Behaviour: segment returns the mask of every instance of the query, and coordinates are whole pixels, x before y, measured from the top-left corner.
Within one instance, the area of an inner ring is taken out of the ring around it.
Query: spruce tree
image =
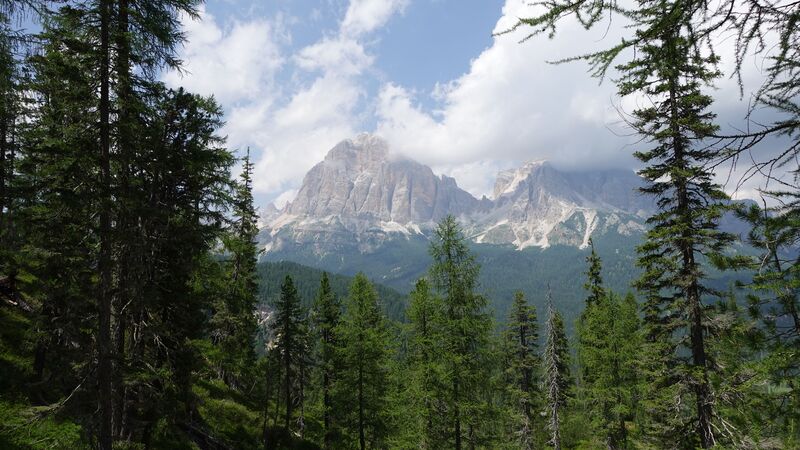
[[[223,357],[218,370],[227,383],[234,386],[241,386],[243,376],[252,365],[255,357],[252,344],[256,331],[256,325],[254,312],[257,293],[256,274],[257,254],[255,240],[258,231],[256,210],[253,204],[252,187],[252,178],[253,164],[250,163],[249,148],[244,159],[239,182],[235,184],[232,202],[233,216],[228,231],[223,239],[224,250],[227,254],[225,263],[227,288],[225,293],[215,303],[215,313],[212,319],[212,337],[216,342]]]
[[[98,104],[99,116],[99,191],[101,195],[99,206],[99,222],[98,233],[99,243],[98,272],[99,284],[97,288],[98,324],[97,340],[98,352],[98,370],[99,432],[99,446],[101,450],[112,450],[112,376],[111,307],[113,286],[112,247],[112,216],[111,143],[111,100],[110,96],[111,76],[111,64],[110,37],[112,6],[112,0],[99,0],[99,51],[97,57],[100,96]]]
[[[600,274],[602,269],[601,261],[595,252],[593,244],[590,239],[591,253],[587,258],[588,270],[586,274],[588,279],[584,287],[588,293],[585,308],[579,319],[577,328],[578,340],[578,354],[581,376],[579,393],[589,419],[594,428],[594,433],[602,438],[606,447],[610,449],[625,448],[628,440],[626,422],[633,419],[637,377],[636,365],[640,358],[639,329],[636,300],[631,293],[623,300],[603,287]]]
[[[338,355],[343,367],[336,387],[344,417],[344,429],[353,440],[358,442],[358,449],[382,448],[388,433],[386,416],[387,412],[387,390],[389,361],[390,357],[386,324],[380,308],[378,296],[373,286],[363,273],[358,273],[351,284],[344,315],[336,334],[341,340]]]
[[[587,279],[583,286],[587,293],[583,311],[582,311],[577,324],[578,344],[578,357],[580,368],[581,383],[586,382],[590,375],[590,367],[582,361],[582,355],[581,350],[589,345],[584,341],[587,316],[594,305],[600,304],[606,294],[603,284],[601,273],[602,271],[602,261],[595,251],[593,240],[590,237],[589,241],[590,253],[586,258],[586,262],[588,266],[587,272],[585,272]]]
[[[292,430],[293,407],[295,402],[296,384],[302,359],[305,358],[304,351],[305,330],[304,317],[298,294],[291,276],[287,275],[281,287],[280,297],[275,305],[275,320],[272,324],[276,351],[281,365],[281,369],[284,410],[284,430],[287,437]]]
[[[513,421],[512,431],[519,448],[524,449],[535,448],[535,435],[538,412],[542,406],[540,389],[541,383],[540,379],[541,360],[539,354],[539,337],[536,310],[534,306],[528,305],[522,292],[516,292],[509,316],[507,328],[504,334],[504,377],[506,381]]]
[[[19,152],[19,131],[18,122],[23,112],[23,104],[21,92],[21,76],[19,64],[15,55],[16,44],[11,27],[10,17],[0,10],[0,273],[11,276],[13,281],[15,274],[13,248],[16,247],[13,235],[13,226],[11,214],[14,210],[13,180],[15,173],[15,163],[16,157]]]
[[[479,266],[469,249],[460,227],[453,216],[447,216],[436,228],[430,247],[433,264],[430,269],[430,277],[433,285],[441,295],[443,303],[442,332],[443,349],[442,356],[446,375],[444,396],[452,443],[457,450],[461,450],[465,437],[472,445],[479,427],[481,418],[486,406],[480,391],[488,385],[488,378],[481,361],[487,348],[491,321],[484,311],[486,299],[476,293]]]
[[[587,256],[586,261],[588,265],[588,269],[586,273],[587,280],[583,287],[588,293],[585,304],[586,309],[593,304],[598,303],[605,295],[605,291],[603,287],[603,282],[601,274],[602,268],[602,263],[600,258],[596,253],[594,244],[591,238],[588,241],[590,249],[590,254]]]
[[[33,77],[26,88],[35,95],[31,106],[31,122],[21,132],[20,152],[17,156],[14,215],[19,223],[21,246],[17,258],[24,280],[18,286],[21,292],[40,301],[35,323],[36,345],[33,368],[37,381],[46,382],[54,374],[59,374],[54,387],[70,390],[87,372],[85,367],[86,349],[94,348],[92,330],[96,330],[96,309],[91,299],[96,293],[96,278],[93,272],[97,258],[95,224],[91,218],[98,205],[96,179],[85,177],[96,168],[96,134],[83,132],[96,124],[97,116],[92,75],[92,62],[82,47],[66,47],[65,42],[87,40],[86,31],[78,26],[78,14],[61,14],[46,25],[42,33],[45,44],[39,53],[28,60]],[[78,352],[72,347],[75,342],[82,349]],[[72,271],[66,272],[63,267],[73,267]],[[64,369],[81,368],[77,371]]]

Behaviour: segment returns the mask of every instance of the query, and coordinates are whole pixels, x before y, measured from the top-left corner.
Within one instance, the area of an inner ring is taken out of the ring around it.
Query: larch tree
[[[409,394],[414,405],[417,418],[415,435],[421,448],[428,449],[443,445],[441,430],[442,424],[438,412],[441,401],[439,385],[443,376],[441,363],[442,339],[441,321],[442,317],[442,300],[434,294],[428,281],[424,278],[418,280],[411,294],[407,314],[410,324],[409,351],[409,373],[410,383]]]
[[[718,230],[718,221],[725,209],[726,195],[713,181],[710,164],[718,153],[705,141],[718,130],[708,109],[713,99],[703,91],[720,75],[716,67],[718,58],[708,46],[708,40],[693,33],[694,18],[702,14],[706,3],[692,0],[655,1],[640,0],[634,8],[627,8],[615,2],[552,2],[542,15],[520,20],[519,26],[533,26],[533,34],[555,31],[557,21],[573,14],[588,27],[598,24],[602,18],[616,13],[623,15],[632,22],[633,35],[607,49],[574,58],[587,60],[591,64],[594,75],[602,78],[615,61],[625,56],[630,58],[616,65],[618,91],[621,96],[644,95],[650,99],[649,103],[633,111],[628,125],[651,147],[634,152],[636,157],[646,166],[638,172],[649,183],[641,191],[657,199],[658,212],[648,219],[649,226],[645,243],[639,247],[639,263],[644,273],[638,284],[642,291],[657,293],[651,300],[661,303],[664,321],[659,320],[646,326],[665,327],[672,331],[662,335],[679,341],[677,376],[664,379],[681,385],[692,398],[681,401],[682,405],[694,404],[679,413],[681,430],[693,423],[694,432],[688,437],[704,448],[712,447],[717,441],[712,423],[715,417],[709,372],[712,368],[706,355],[707,323],[711,312],[703,298],[717,293],[709,286],[703,265],[717,259],[734,237]],[[676,431],[672,436],[685,437]]]
[[[342,341],[337,353],[342,364],[342,370],[336,385],[338,399],[345,415],[344,428],[349,437],[358,442],[358,449],[382,448],[388,433],[387,426],[387,393],[389,376],[388,372],[390,353],[386,324],[380,308],[378,296],[373,285],[363,273],[358,273],[351,284],[344,315],[336,334]]]
[[[453,216],[446,216],[436,228],[430,247],[433,263],[430,269],[430,278],[434,287],[441,296],[443,304],[442,322],[443,362],[446,375],[444,396],[453,446],[458,450],[462,449],[466,437],[473,445],[485,406],[480,390],[487,386],[487,375],[481,362],[488,347],[489,331],[491,327],[491,320],[485,312],[486,299],[475,292],[478,281],[479,267],[468,247],[460,227]]]
[[[340,365],[337,360],[337,347],[339,343],[336,332],[341,319],[341,305],[339,300],[332,290],[327,272],[323,272],[317,294],[312,311],[312,318],[316,340],[316,359],[318,376],[320,383],[322,408],[323,436],[323,448],[328,449],[332,447],[335,436],[335,424],[333,418],[336,413],[334,406],[333,388],[338,376]]]

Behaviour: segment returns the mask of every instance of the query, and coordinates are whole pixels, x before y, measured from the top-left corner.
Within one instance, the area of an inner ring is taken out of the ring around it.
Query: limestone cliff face
[[[456,216],[462,223],[469,237],[477,242],[513,245],[520,249],[530,246],[545,247],[556,244],[585,246],[592,234],[611,232],[629,234],[644,231],[640,215],[652,210],[652,203],[635,192],[641,181],[634,173],[621,171],[570,173],[560,171],[544,161],[532,161],[519,168],[498,173],[493,199],[477,199],[459,187],[453,178],[435,175],[428,166],[392,155],[385,141],[373,135],[363,134],[335,145],[325,158],[308,172],[295,199],[279,212],[269,210],[260,238],[267,251],[295,246],[311,246],[320,253],[329,253],[355,246],[359,252],[369,252],[390,239],[426,235],[440,219],[449,214]]]
[[[639,215],[652,210],[652,204],[636,192],[642,181],[633,172],[611,171],[576,173],[561,172],[545,161],[531,161],[519,168],[500,172],[497,177],[492,208],[487,212],[474,217],[472,229],[474,239],[479,242],[501,244],[510,243],[521,249],[530,246],[545,247],[555,244],[586,246],[590,237],[597,231],[615,231],[621,234],[644,231]]]
[[[288,209],[288,213],[300,216],[320,217],[335,216],[387,222],[424,224],[437,221],[449,213],[459,215],[470,213],[479,202],[469,194],[460,189],[453,178],[436,176],[430,168],[414,161],[392,157],[385,141],[377,137],[364,134],[353,139],[341,142],[328,153],[324,160],[312,168],[305,177],[299,193]]]

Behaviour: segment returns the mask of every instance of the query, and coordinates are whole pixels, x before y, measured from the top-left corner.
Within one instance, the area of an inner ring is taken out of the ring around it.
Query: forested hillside
[[[319,282],[323,272],[322,270],[291,262],[263,262],[258,265],[257,272],[259,288],[259,301],[268,307],[274,304],[280,296],[280,288],[287,275],[292,277],[299,296],[301,306],[307,309],[311,308],[319,288]],[[403,323],[407,301],[407,294],[403,294],[389,287],[376,283],[374,286],[379,297],[382,309],[387,318]],[[332,293],[339,298],[345,298],[354,277],[331,273],[328,276]]]
[[[516,292],[523,292],[532,304],[542,311],[546,306],[546,291],[551,290],[559,308],[567,319],[567,327],[572,334],[574,321],[584,308],[585,291],[583,287],[585,259],[590,250],[565,245],[517,250],[510,246],[468,243],[481,267],[477,290],[489,300],[488,309],[498,322],[504,323]],[[310,251],[274,252],[261,257],[262,261],[279,260],[284,257],[301,262],[304,267],[314,267],[332,272],[353,275],[361,271],[376,282],[406,294],[412,290],[417,279],[426,275],[429,263],[428,240],[417,237],[409,239],[399,239],[385,243],[381,248],[366,254],[353,254],[341,259],[341,253],[320,257]],[[634,292],[632,284],[642,273],[636,265],[636,247],[638,240],[606,236],[595,243],[596,252],[604,259],[603,274],[605,284],[616,292]],[[750,275],[744,272],[728,272],[711,269],[710,281],[715,288],[725,291],[734,287],[736,282],[748,280]],[[730,248],[731,253],[757,255],[756,251],[745,244]],[[279,275],[274,271],[270,281],[271,292],[276,292]],[[311,298],[308,290],[302,298]],[[268,268],[277,263],[266,262]]]
[[[177,51],[186,43],[182,22],[201,17],[201,0],[0,0],[0,449],[451,449],[800,449],[800,170],[797,164],[800,147],[800,2],[645,0],[629,3],[552,0],[533,9],[506,33],[527,32],[519,46],[545,35],[561,40],[562,21],[576,19],[588,30],[623,18],[625,39],[563,62],[587,61],[593,76],[615,84],[620,98],[636,98],[624,119],[637,139],[633,149],[643,194],[656,202],[638,239],[596,242],[585,232],[585,246],[529,251],[474,244],[458,217],[440,213],[425,239],[416,235],[412,249],[388,246],[385,259],[369,263],[363,253],[329,254],[326,261],[302,261],[315,266],[364,267],[337,275],[287,262],[259,263],[256,169],[249,148],[229,149],[223,134],[226,119],[216,98],[166,86],[158,74],[183,67]],[[774,113],[776,119],[746,132],[721,133],[711,92],[723,75],[738,78],[747,55],[761,57],[764,73],[751,104]],[[763,178],[760,203],[736,204],[717,181],[735,166]],[[735,42],[732,66],[721,65],[714,35],[723,29]],[[360,33],[371,24],[346,13],[340,38]],[[728,214],[737,216],[748,232],[740,237],[721,226]],[[455,187],[453,179],[424,173],[436,185]],[[398,260],[411,260],[410,270],[397,274]],[[313,243],[319,236],[313,227],[302,229]],[[590,222],[576,203],[567,208]],[[539,213],[511,207],[506,213]],[[405,286],[402,294],[382,285]],[[316,204],[309,188],[304,200]]]

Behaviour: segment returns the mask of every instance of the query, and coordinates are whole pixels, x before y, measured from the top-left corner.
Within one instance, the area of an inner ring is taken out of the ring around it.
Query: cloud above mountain
[[[601,84],[586,73],[586,65],[579,62],[557,65],[545,63],[612,45],[627,31],[620,20],[607,28],[585,31],[576,23],[565,22],[553,40],[542,36],[520,43],[527,30],[492,36],[485,47],[477,50],[463,73],[451,78],[436,79],[432,88],[424,89],[398,81],[402,75],[388,69],[392,50],[382,46],[380,41],[390,35],[390,24],[399,23],[415,8],[431,8],[420,0],[352,0],[339,7],[325,2],[333,19],[323,24],[319,8],[303,17],[282,11],[231,18],[203,9],[200,21],[184,20],[188,42],[182,52],[186,73],[169,72],[164,75],[165,82],[208,95],[214,94],[226,110],[225,134],[232,149],[251,148],[256,160],[256,189],[259,200],[287,202],[297,190],[305,173],[335,144],[362,131],[375,132],[388,140],[392,150],[457,178],[460,185],[475,195],[489,194],[498,171],[532,159],[547,159],[566,169],[634,167],[632,138],[618,111],[631,111],[641,99],[618,99],[610,79]],[[497,0],[498,7],[492,28],[470,30],[488,36],[508,29],[520,18],[533,12],[527,0]],[[735,80],[722,78],[717,95],[723,108],[722,120],[739,124],[745,105],[739,98]],[[459,39],[459,35],[447,36],[448,23],[442,22],[442,39]],[[744,75],[757,80],[758,71],[754,64]],[[452,7],[473,8],[469,3],[454,3]],[[318,28],[316,36],[309,35],[308,28]],[[404,69],[425,72],[425,66]]]

